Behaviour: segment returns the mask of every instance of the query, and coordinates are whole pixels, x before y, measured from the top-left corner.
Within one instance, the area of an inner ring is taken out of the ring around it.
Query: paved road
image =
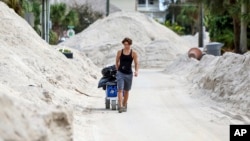
[[[87,141],[229,141],[229,123],[221,121],[215,122],[217,113],[213,110],[209,104],[204,104],[198,99],[189,94],[190,92],[190,86],[183,80],[177,76],[167,75],[158,70],[141,70],[139,77],[134,78],[133,86],[128,105],[128,112],[124,113],[119,113],[116,111],[108,110],[104,109],[104,97],[95,99],[91,102],[87,111],[88,114],[84,115],[88,118],[88,125],[83,132],[83,135]]]

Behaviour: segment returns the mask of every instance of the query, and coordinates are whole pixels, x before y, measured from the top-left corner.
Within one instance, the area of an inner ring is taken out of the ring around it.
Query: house
[[[52,4],[59,3],[65,3],[69,6],[82,5],[86,4],[92,8],[92,10],[103,14],[104,16],[106,13],[106,1],[108,0],[50,0],[51,5]],[[112,4],[110,4],[109,9],[110,7],[109,12],[111,13],[116,12],[121,10]]]
[[[155,19],[159,21],[159,22],[163,22],[165,21],[166,13],[167,15],[166,11],[168,7],[168,5],[170,2],[170,0],[137,0],[137,1],[136,5],[137,4],[136,8],[137,6],[137,11],[142,12],[140,13],[144,13],[150,17]]]
[[[166,13],[166,9],[168,8],[168,4],[169,4],[171,0],[110,0],[110,3],[116,6],[122,10],[123,11],[138,11],[147,15],[150,17],[155,19],[159,21],[159,22],[163,22],[165,21]]]

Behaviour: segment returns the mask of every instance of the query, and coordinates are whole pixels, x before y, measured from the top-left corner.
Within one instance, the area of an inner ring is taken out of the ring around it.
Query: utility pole
[[[106,16],[108,16],[110,11],[110,0],[106,0]]]
[[[204,47],[204,39],[203,36],[204,38],[203,25],[203,6],[202,2],[200,2],[199,7],[199,36],[198,43],[198,47]]]
[[[49,28],[50,12],[50,7],[49,0],[42,0],[42,37],[45,41],[49,43]]]
[[[50,24],[50,0],[46,0],[46,8],[47,6],[46,11],[46,40],[48,44],[49,42],[49,38]]]
[[[46,14],[45,13],[46,9],[45,2],[46,4],[45,0],[42,0],[42,20],[41,18],[42,22],[42,37],[45,41],[46,40],[46,36],[45,38],[46,32]]]

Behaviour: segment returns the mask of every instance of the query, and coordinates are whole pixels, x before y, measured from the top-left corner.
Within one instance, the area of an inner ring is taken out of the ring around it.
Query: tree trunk
[[[234,34],[234,46],[233,48],[235,53],[240,53],[240,20],[238,16],[237,15],[233,15],[232,18],[233,18]],[[230,0],[230,4],[233,5],[234,5],[238,2],[235,0]]]
[[[55,23],[52,28],[53,31],[56,32],[59,37],[62,37],[63,36],[63,32],[60,25],[58,24],[60,23]]]
[[[242,54],[246,52],[247,52],[247,22],[242,15],[241,20],[241,26],[240,41],[240,53],[242,53]],[[247,1],[245,1],[243,0],[241,7],[241,14],[243,15],[247,14]]]
[[[240,20],[238,16],[233,16],[233,20],[234,30],[234,52],[236,53],[240,53]]]

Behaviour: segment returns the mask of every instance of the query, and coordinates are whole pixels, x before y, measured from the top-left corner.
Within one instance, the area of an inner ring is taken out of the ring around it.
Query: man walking
[[[119,113],[126,112],[127,110],[127,103],[129,95],[129,92],[131,88],[132,84],[133,75],[132,66],[132,62],[134,61],[135,70],[134,75],[136,78],[138,75],[138,58],[137,53],[133,50],[131,49],[132,41],[130,38],[124,38],[122,41],[123,46],[124,46],[122,50],[120,50],[117,52],[116,61],[117,77],[116,75],[117,82],[118,94],[118,109]]]

